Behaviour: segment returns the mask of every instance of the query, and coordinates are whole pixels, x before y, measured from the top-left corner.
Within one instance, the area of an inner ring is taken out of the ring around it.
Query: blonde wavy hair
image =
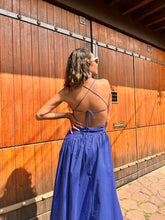
[[[78,87],[83,84],[88,79],[89,67],[91,55],[91,53],[88,49],[84,48],[76,48],[71,54],[68,59],[66,71],[65,83],[64,85],[65,87],[74,88]]]

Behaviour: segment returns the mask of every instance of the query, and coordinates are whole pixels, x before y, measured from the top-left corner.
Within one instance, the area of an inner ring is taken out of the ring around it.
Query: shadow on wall
[[[31,173],[28,173],[25,169],[21,168],[18,168],[13,171],[9,177],[4,188],[4,193],[2,197],[0,199],[0,209],[3,209],[3,207],[9,206],[34,197],[37,195],[36,188],[31,186]],[[24,207],[15,211],[13,211],[0,215],[0,219],[3,220],[10,220],[8,219],[17,220],[27,220],[35,217],[35,220],[39,219],[36,217],[37,213],[37,207],[36,202],[32,204]]]

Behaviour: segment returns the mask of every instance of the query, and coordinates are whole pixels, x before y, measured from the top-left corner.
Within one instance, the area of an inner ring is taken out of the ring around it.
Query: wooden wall
[[[72,50],[78,47],[84,47],[91,48],[90,43],[83,41],[21,21],[0,15],[0,114],[0,207],[4,207],[53,190],[59,153],[63,139],[68,129],[69,124],[67,120],[48,121],[37,121],[35,118],[36,113],[43,104],[58,91],[63,87],[64,78],[67,59]],[[107,129],[111,144],[114,167],[118,167],[148,156],[164,151],[165,138],[164,134],[165,128],[165,66],[148,61],[105,48],[98,46],[98,55],[100,59],[99,70],[99,78],[107,78],[115,91],[118,91],[118,104],[112,104],[111,119]],[[86,18],[86,25],[80,24],[78,15],[65,10],[41,0],[0,0],[0,8],[33,18],[69,30],[87,37],[91,37],[90,28],[90,21]],[[135,52],[165,63],[165,52],[154,48],[152,54],[148,53],[146,44],[129,37],[95,22],[92,21],[93,39]],[[117,122],[125,122],[125,129],[114,129],[112,124]],[[57,107],[57,111],[69,111],[65,103]]]

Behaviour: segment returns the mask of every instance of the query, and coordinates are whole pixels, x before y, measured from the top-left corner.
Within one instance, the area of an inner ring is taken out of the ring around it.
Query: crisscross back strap
[[[89,89],[87,90],[91,92],[100,98],[106,105],[108,108],[108,106],[104,99],[99,95],[89,88],[83,85],[83,87],[85,87],[87,89]]]
[[[88,89],[88,90],[85,94],[84,96],[77,105],[73,111],[77,111],[76,110],[81,103],[87,95],[93,85],[95,81],[95,78],[94,80],[89,88],[88,87],[84,87]]]

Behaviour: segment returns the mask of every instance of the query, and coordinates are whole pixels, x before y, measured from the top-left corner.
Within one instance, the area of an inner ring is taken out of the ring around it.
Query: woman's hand
[[[70,121],[71,125],[70,130],[71,134],[73,134],[72,128],[73,128],[78,131],[80,130],[75,126],[82,127],[83,127],[83,124],[81,122],[77,121],[77,120],[72,113],[68,113],[68,117],[67,117]]]

